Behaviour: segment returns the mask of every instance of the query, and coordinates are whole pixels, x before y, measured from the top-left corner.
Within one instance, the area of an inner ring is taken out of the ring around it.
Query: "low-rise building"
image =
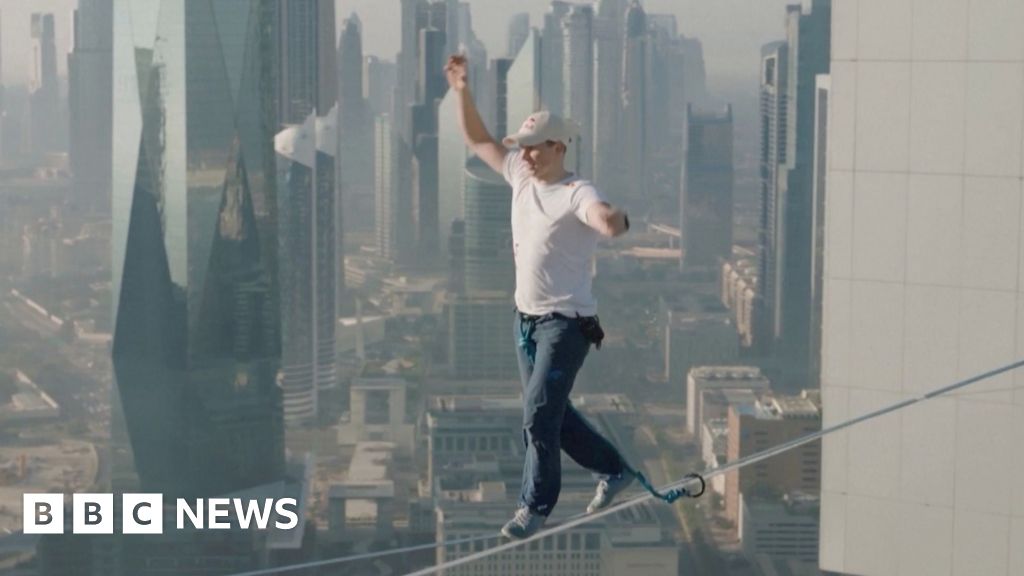
[[[701,433],[700,423],[704,422],[702,396],[706,390],[752,390],[757,393],[763,393],[770,390],[770,382],[761,372],[759,368],[751,366],[702,365],[691,368],[687,376],[686,396],[687,412],[687,431],[699,440]]]
[[[765,500],[740,497],[739,533],[744,554],[755,564],[766,557],[774,561],[783,560],[792,560],[816,564],[818,560],[819,540],[819,495],[795,492],[786,495],[781,499]]]
[[[806,396],[768,396],[759,400],[734,404],[729,407],[728,459],[732,461],[757,453],[819,430],[821,425],[821,409]],[[746,468],[726,473],[726,518],[739,523],[741,494],[749,500],[758,496],[779,498],[789,492],[817,493],[820,488],[821,453],[820,442],[812,442]]]

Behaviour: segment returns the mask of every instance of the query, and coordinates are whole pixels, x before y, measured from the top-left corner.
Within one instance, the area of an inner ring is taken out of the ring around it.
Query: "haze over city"
[[[924,574],[1024,575],[1024,462],[1006,448],[1024,443],[1024,345],[1024,3],[979,0],[836,0],[468,0],[0,0],[0,574],[15,576],[237,576],[252,574],[651,576],[888,576]],[[156,535],[137,536],[123,515],[137,493],[163,512]],[[82,494],[111,496],[99,534],[81,534]],[[245,512],[261,502],[278,513],[249,526]],[[209,518],[176,523],[180,500]],[[230,530],[210,530],[223,501]]]

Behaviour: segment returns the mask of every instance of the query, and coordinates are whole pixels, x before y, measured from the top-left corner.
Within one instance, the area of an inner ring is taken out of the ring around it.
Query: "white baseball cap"
[[[579,128],[575,122],[560,117],[546,110],[532,113],[524,122],[517,133],[506,136],[501,142],[508,147],[533,146],[549,141],[557,141],[568,143],[579,134]]]

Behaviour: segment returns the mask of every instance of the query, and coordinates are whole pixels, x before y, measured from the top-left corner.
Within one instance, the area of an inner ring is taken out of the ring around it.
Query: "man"
[[[629,227],[627,214],[610,206],[591,183],[567,172],[563,165],[568,146],[579,134],[573,124],[543,110],[528,117],[518,132],[503,139],[503,146],[493,139],[482,122],[466,82],[466,58],[460,55],[450,56],[445,71],[450,86],[459,98],[459,119],[468,148],[493,169],[504,176],[512,188],[512,233],[516,269],[515,324],[520,373],[524,389],[524,438],[526,453],[519,509],[501,531],[507,538],[524,539],[540,530],[557,502],[561,481],[561,449],[582,466],[597,474],[600,480],[588,513],[607,507],[615,496],[633,482],[633,473],[613,445],[594,430],[570,403],[569,395],[591,343],[599,343],[603,334],[597,321],[596,301],[591,293],[591,262],[600,235],[611,237],[623,234]],[[514,153],[505,146],[520,148]]]

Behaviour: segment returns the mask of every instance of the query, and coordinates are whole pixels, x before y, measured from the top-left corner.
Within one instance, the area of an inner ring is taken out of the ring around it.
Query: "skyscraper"
[[[797,5],[787,8],[787,40],[784,46],[770,44],[762,59],[762,131],[763,135],[762,168],[763,196],[762,294],[758,301],[764,308],[758,315],[762,323],[757,333],[769,335],[780,370],[771,376],[789,388],[788,393],[817,383],[817,378],[810,375],[810,325],[812,269],[811,254],[813,190],[815,79],[818,74],[827,73],[829,66],[831,4],[827,1],[816,1],[807,12]]]
[[[570,150],[575,153],[574,167],[571,153],[569,160],[570,169],[585,178],[593,178],[594,91],[593,23],[594,17],[592,6],[587,5],[573,5],[563,20],[563,61],[564,97],[563,114],[580,125],[580,135],[576,142],[570,145]]]
[[[444,12],[446,21],[444,29],[446,35],[445,56],[452,54],[457,53],[462,42],[459,20],[459,0],[441,0],[445,6]]]
[[[394,102],[397,83],[397,66],[394,62],[381,60],[375,56],[366,56],[364,66],[365,79],[364,84],[364,95],[373,115],[390,114],[394,108]]]
[[[541,71],[542,77],[541,85],[542,91],[541,95],[542,107],[556,114],[563,115],[565,92],[563,55],[564,49],[563,18],[569,13],[570,4],[562,0],[552,0],[549,10],[544,16],[541,45],[542,49],[541,59],[544,64]]]
[[[1024,129],[1021,28],[1024,24],[1024,5],[967,3],[950,10],[919,10],[909,2],[838,4],[833,6],[828,127],[821,385],[825,427],[1019,360],[1023,333],[1020,283],[1022,144]],[[1024,573],[1024,467],[1015,449],[1024,442],[1024,398],[1020,369],[972,384],[963,391],[876,419],[823,439],[823,492],[821,506],[821,569],[870,576],[906,574],[978,574],[1006,576]]]
[[[280,78],[278,85],[279,123],[284,124],[302,124],[311,111],[323,116],[336,101],[338,88],[334,17],[334,0],[280,0],[277,19]]]
[[[364,60],[362,48],[362,27],[359,18],[354,13],[344,21],[338,49],[339,84],[338,97],[338,155],[336,159],[338,190],[336,209],[337,302],[340,308],[345,303],[344,231],[347,224],[365,229],[373,223],[373,148],[369,138],[372,133],[372,113],[364,94]]]
[[[394,260],[397,255],[396,189],[394,181],[395,169],[393,159],[398,149],[394,142],[396,136],[393,131],[390,114],[376,116],[374,124],[374,150],[376,233],[376,246],[379,256],[386,260]]]
[[[510,190],[506,181],[474,155],[465,164],[465,184],[464,203],[465,223],[464,246],[465,294],[454,295],[449,302],[449,351],[452,374],[457,378],[512,378],[518,370],[515,352],[507,335],[507,324],[515,283],[511,236]]]
[[[494,124],[494,134],[502,136],[509,133],[509,123],[519,123],[521,119],[509,119],[509,91],[508,74],[513,63],[512,59],[502,58],[492,59],[489,71],[488,81],[493,87]],[[517,124],[512,131],[518,128]]]
[[[392,119],[396,132],[402,135],[410,144],[412,139],[409,126],[409,106],[416,101],[418,80],[420,37],[420,31],[427,27],[429,20],[429,3],[425,0],[401,0],[401,25],[400,50],[398,54],[398,66],[394,108],[392,112]]]
[[[781,291],[781,339],[779,348],[783,369],[778,378],[791,386],[781,391],[793,393],[798,389],[818,385],[818,377],[809,373],[811,355],[821,353],[810,348],[810,327],[812,300],[813,187],[815,124],[816,76],[829,72],[831,36],[831,0],[816,0],[810,4],[809,11],[790,8],[787,23],[787,31],[790,96],[787,102],[790,134],[788,146],[785,200],[785,231],[783,265],[778,287]]]
[[[678,194],[681,184],[678,151],[682,145],[687,105],[706,102],[704,68],[700,42],[694,39],[688,39],[676,33],[677,26],[674,15],[647,15],[650,29],[650,81],[647,91],[646,167],[647,171],[648,210],[653,214],[665,213],[674,215],[678,210]]]
[[[342,246],[340,231],[336,230],[337,175],[336,152],[338,144],[337,123],[338,106],[334,105],[325,115],[317,117],[315,123],[315,206],[313,272],[315,335],[315,349],[316,383],[318,391],[334,387],[337,383],[337,366],[335,345],[338,301],[337,296],[343,293],[343,288],[336,285],[339,275],[336,267],[344,265],[344,260],[336,255]]]
[[[74,16],[74,48],[68,59],[69,91],[70,164],[74,180],[75,194],[81,205],[104,212],[110,209],[110,186],[112,123],[111,108],[113,100],[112,52],[113,0],[81,0]]]
[[[282,390],[284,418],[287,423],[303,423],[313,421],[316,417],[318,404],[316,350],[317,333],[315,323],[314,257],[316,218],[315,200],[317,156],[316,143],[316,117],[311,113],[303,124],[290,126],[275,136],[275,147],[278,157],[278,217],[281,264],[280,270],[282,301],[282,368],[279,384]]]
[[[49,152],[57,151],[61,148],[59,124],[61,116],[56,54],[54,17],[52,13],[33,13],[31,17],[32,59],[29,87],[30,95],[30,121],[29,125],[30,151],[36,159]]]
[[[298,203],[290,209],[300,212],[308,228],[289,230],[296,238],[286,238],[282,245],[290,250],[282,251],[281,274],[295,281],[291,288],[282,292],[283,315],[298,314],[298,319],[282,318],[291,333],[304,329],[312,332],[309,338],[285,338],[284,345],[283,379],[297,373],[305,374],[307,366],[311,364],[315,392],[335,384],[334,338],[336,318],[337,298],[343,294],[343,287],[339,285],[337,254],[342,236],[336,224],[344,221],[337,205],[335,150],[338,145],[336,127],[336,104],[339,88],[334,26],[334,6],[332,0],[287,0],[278,4],[278,26],[280,122],[284,124],[301,124],[304,128],[296,135],[310,140],[308,154],[294,160],[310,171],[309,178],[288,182],[288,196],[281,195],[284,201]],[[288,412],[289,422],[309,421],[309,415],[296,416]],[[324,139],[328,133],[336,139],[330,142]],[[311,245],[303,242],[308,235]],[[294,268],[305,268],[309,271],[298,271]],[[298,309],[309,306],[309,311]]]
[[[113,208],[113,288],[116,313],[112,355],[118,393],[142,490],[171,495],[211,496],[280,479],[284,472],[281,393],[276,383],[281,344],[278,297],[276,196],[272,146],[272,76],[264,58],[272,42],[267,32],[275,7],[269,2],[239,3],[162,1],[141,6],[122,0],[115,0],[113,46],[114,75]]]
[[[432,265],[439,254],[440,231],[439,233],[438,146],[437,107],[436,102],[416,104],[412,106],[413,127],[415,136],[413,153],[413,181],[411,217],[415,227],[411,239],[416,260],[419,264]]]
[[[412,142],[414,163],[413,204],[413,221],[416,227],[414,242],[418,263],[433,263],[440,253],[438,170],[438,104],[447,89],[447,83],[443,74],[445,35],[443,31],[432,27],[420,30],[420,38],[417,92],[419,102],[412,106]],[[443,3],[433,3],[430,8],[441,14],[434,19],[444,21]]]
[[[720,262],[730,257],[732,250],[733,168],[733,120],[731,104],[719,113],[694,112],[693,106],[689,105],[684,135],[680,224],[684,251],[683,269],[698,271],[710,278],[715,277]]]
[[[782,216],[777,205],[779,199],[780,170],[785,168],[788,131],[786,121],[787,117],[788,77],[788,48],[786,42],[773,42],[762,47],[760,98],[761,157],[760,164],[761,190],[761,209],[758,299],[756,312],[755,343],[761,350],[770,350],[780,332],[778,311],[782,308],[778,298],[777,283],[782,271],[777,268],[781,264],[776,252],[779,247],[779,232],[783,225]]]
[[[646,164],[648,156],[648,90],[652,80],[650,64],[650,41],[646,14],[638,0],[634,0],[629,7],[626,17],[626,34],[624,47],[622,84],[620,92],[623,111],[624,151],[626,160],[625,171],[634,206],[649,201],[647,189],[648,173]]]
[[[809,373],[811,381],[820,388],[822,360],[824,285],[824,260],[826,252],[826,233],[825,229],[826,209],[828,141],[828,119],[831,91],[831,79],[829,75],[818,75],[816,82],[815,111],[815,128],[812,206],[813,220],[812,231],[811,284],[809,330]]]
[[[438,206],[439,230],[443,235],[441,246],[447,250],[450,243],[451,226],[454,221],[463,217],[463,196],[465,168],[467,149],[458,119],[458,95],[453,91],[447,91],[438,108]]]
[[[503,292],[510,296],[515,287],[513,254],[512,250],[510,189],[502,177],[491,170],[478,157],[474,156],[466,162],[464,203],[465,223],[465,263],[466,275],[465,286],[467,293],[482,292]]]
[[[425,103],[432,102],[441,98],[448,88],[443,69],[446,59],[444,51],[445,43],[445,32],[436,28],[428,28],[420,31],[420,41],[418,69],[417,74],[417,101]]]
[[[623,59],[626,6],[624,0],[602,0],[598,5],[598,11],[594,23],[595,86],[594,95],[594,133],[592,143],[594,162],[594,180],[602,190],[613,191],[624,190],[623,160],[624,144],[621,136],[623,100],[622,96],[623,82]],[[609,200],[623,202],[623,198],[613,198]]]
[[[685,109],[686,103],[681,71],[684,65],[679,45],[675,14],[647,14],[647,52],[648,80],[644,95],[645,106],[644,153],[646,161],[646,188],[649,196],[656,195],[664,198],[668,192],[673,199],[678,190],[657,179],[666,177],[664,173],[659,173],[659,167],[672,163],[672,157],[679,158],[671,151],[678,150],[681,140],[682,122],[674,125],[673,118],[683,119],[676,111]]]
[[[507,33],[508,47],[506,53],[507,58],[514,59],[523,45],[527,40],[530,34],[530,21],[528,13],[517,13],[510,18]]]

